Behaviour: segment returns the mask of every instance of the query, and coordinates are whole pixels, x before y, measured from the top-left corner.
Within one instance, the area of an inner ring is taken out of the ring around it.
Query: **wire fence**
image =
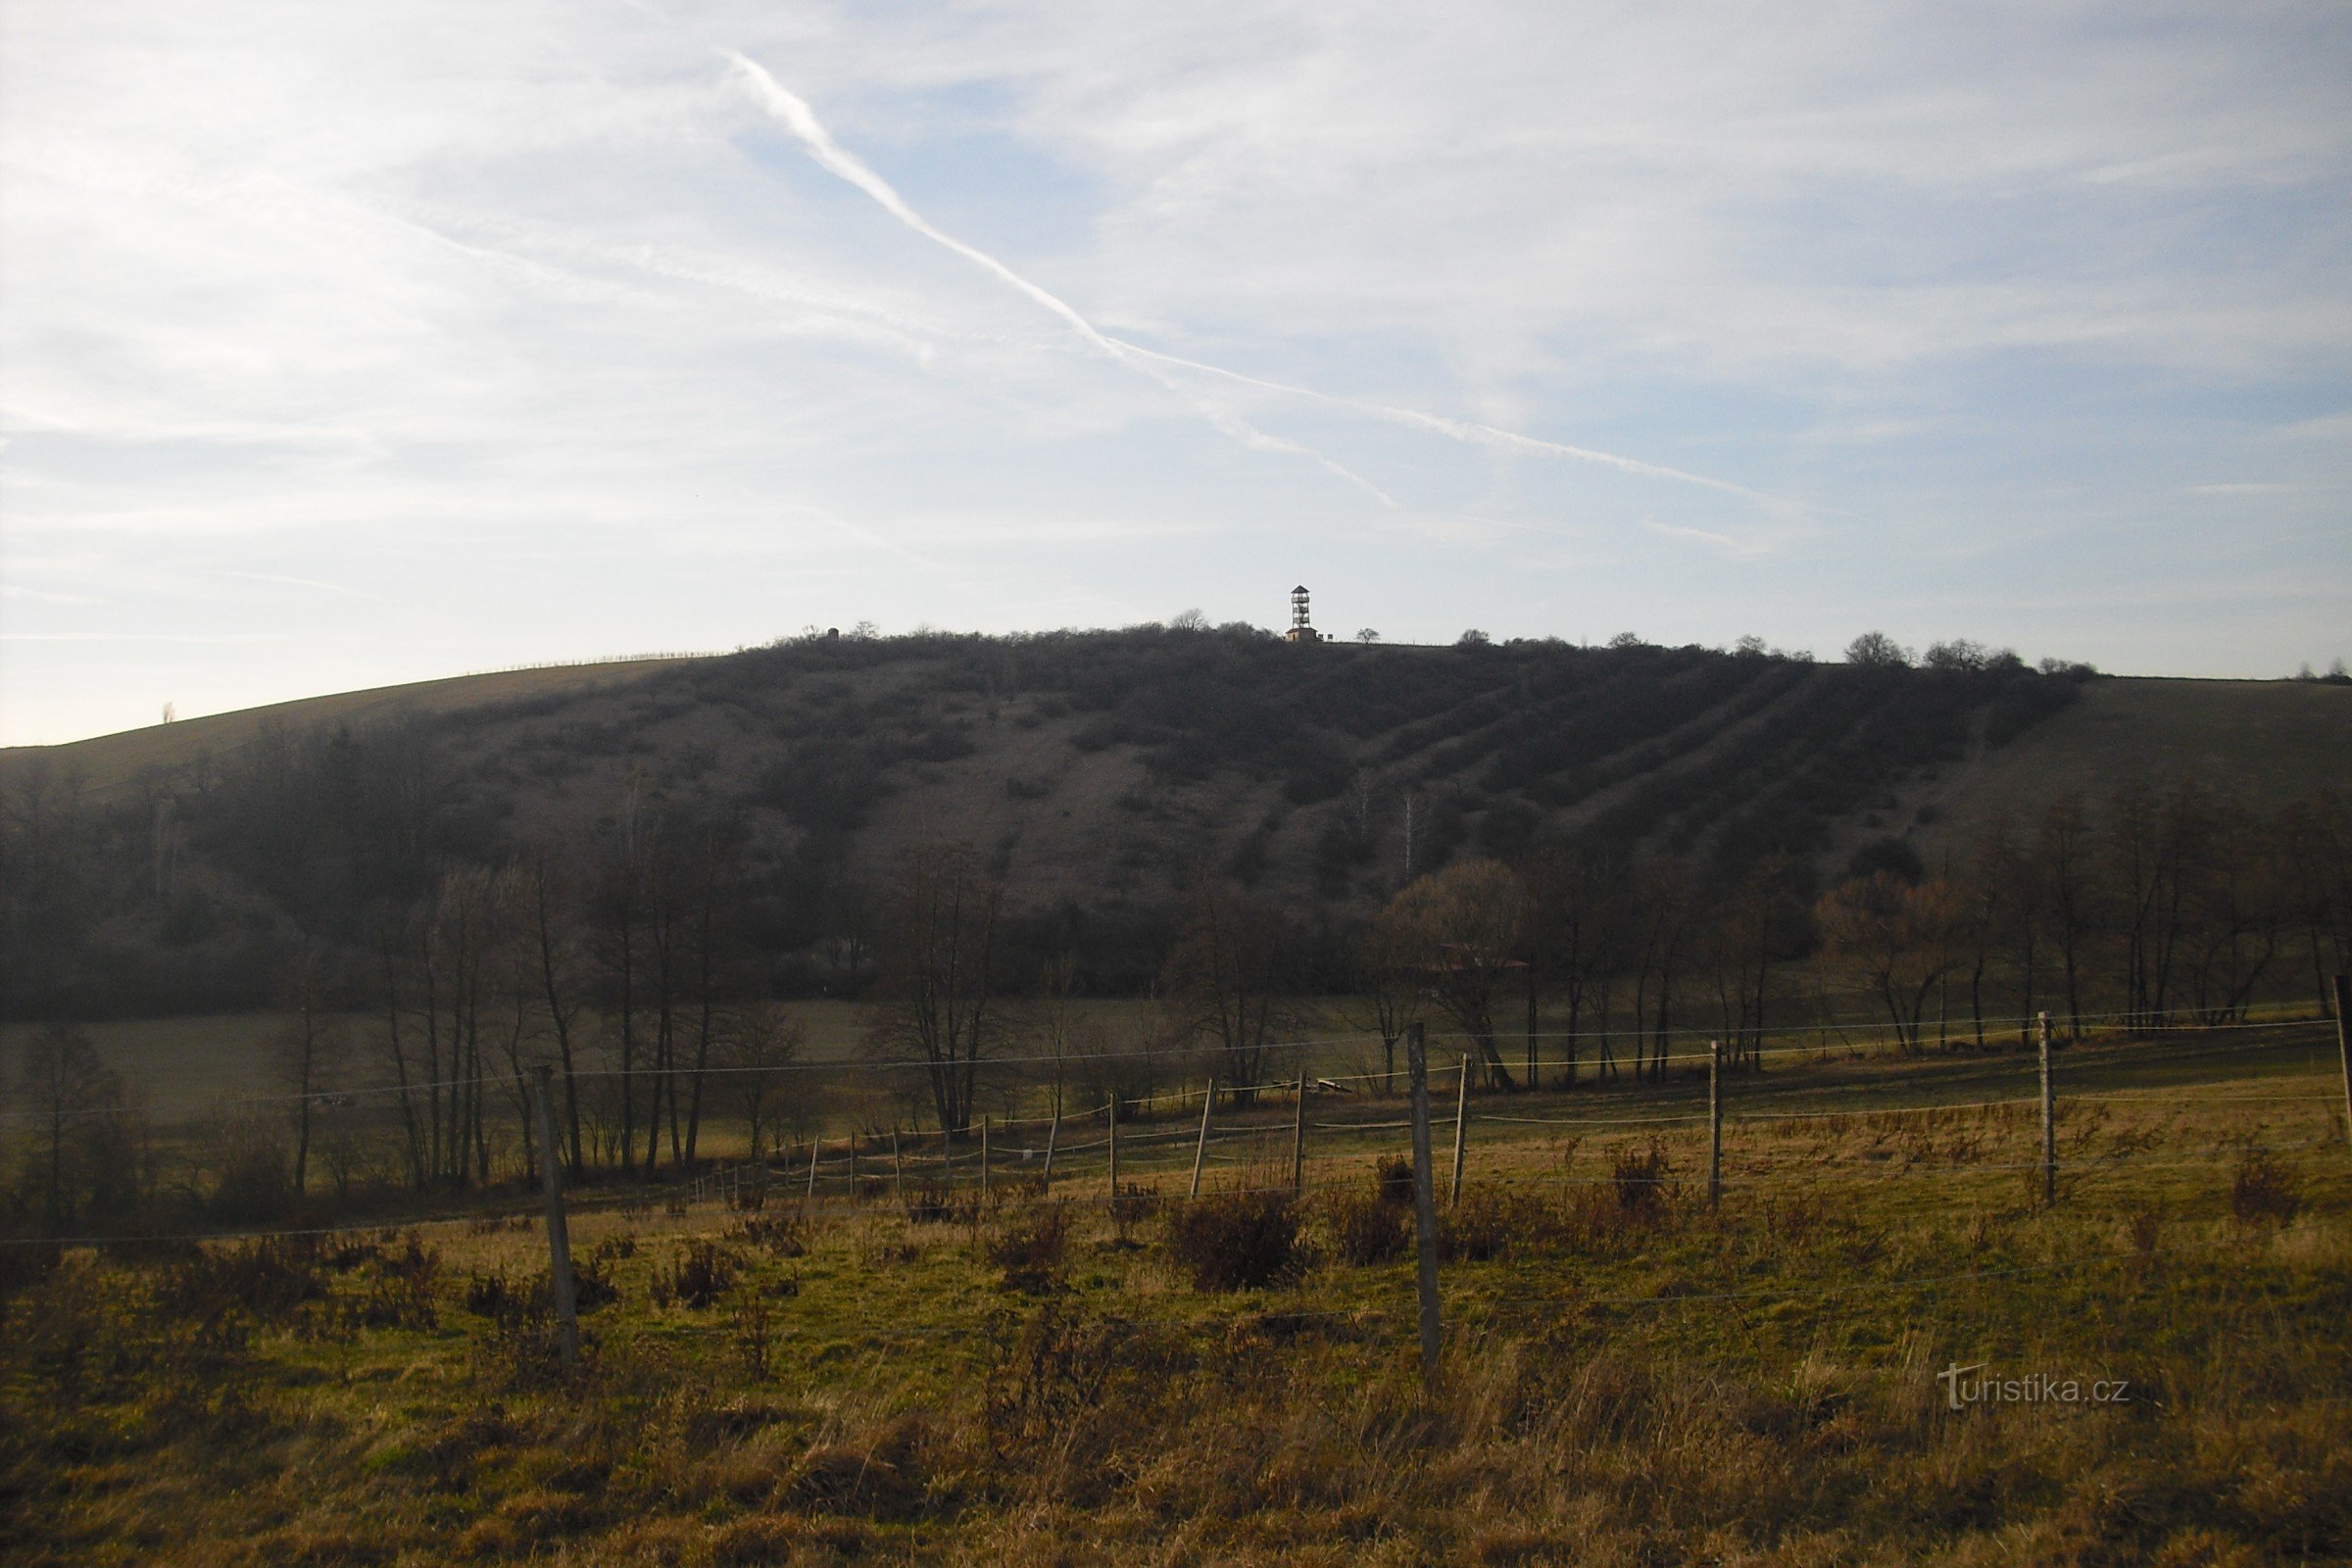
[[[798,1201],[831,1210],[908,1202],[962,1209],[1017,1195],[1085,1206],[1162,1200],[1164,1183],[1213,1194],[1283,1192],[1303,1196],[1363,1187],[1360,1167],[1368,1158],[1405,1154],[1410,1124],[1367,1101],[1364,1115],[1307,1114],[1324,1080],[1292,1080],[1287,1106],[1260,1088],[1247,1106],[1232,1106],[1215,1085],[1054,1114],[981,1123],[963,1138],[901,1129],[804,1139],[757,1157],[729,1159],[569,1199],[570,1212],[688,1213],[697,1205]],[[1738,1140],[1813,1125],[1900,1127],[1920,1120],[1998,1118],[2038,1104],[2038,1095],[1952,1100],[1955,1090],[2032,1076],[2034,1064],[2018,1058],[1997,1064],[1925,1062],[1898,1076],[1740,1078],[1712,1116],[1690,1083],[1642,1086],[1646,1105],[1536,1115],[1522,1095],[1470,1092],[1466,1073],[1454,1106],[1432,1121],[1464,1156],[1472,1184],[1493,1192],[1620,1184],[1623,1178],[1532,1168],[1592,1137],[1677,1138],[1713,1123],[1729,1134],[1719,1186],[1739,1190],[1819,1186],[1847,1178],[1950,1178],[2043,1169],[2046,1159],[1975,1159],[1928,1150],[1896,1160],[1883,1152],[1742,1147]],[[2286,1114],[2326,1106],[2331,1133],[2276,1149],[2344,1148],[2341,1091],[2326,1086],[2293,1093],[2234,1076],[2250,1062],[2245,1046],[2147,1040],[2073,1055],[2052,1108],[2119,1103],[2189,1109],[2257,1104]],[[382,1221],[160,1233],[0,1238],[0,1246],[77,1247],[229,1241],[533,1223],[543,1207],[537,1197],[514,1202],[482,1201]],[[2070,1149],[2058,1162],[2068,1180],[2207,1165],[2238,1156],[2227,1149],[2180,1156],[2126,1147],[2095,1153]],[[2177,1083],[2119,1087],[2102,1079],[2205,1063],[2200,1076]],[[1179,1120],[1152,1122],[1144,1107],[1176,1110]],[[2281,1058],[2301,1042],[2286,1040],[2265,1051]],[[2280,1021],[2264,1029],[2310,1028]]]
[[[692,1066],[575,1066],[566,1076],[575,1086],[627,1082],[634,1088],[705,1080],[719,1084],[748,1077],[795,1084],[827,1074],[891,1084],[921,1080],[959,1063],[871,1054],[861,1057]],[[318,1093],[282,1092],[219,1096],[174,1102],[170,1114],[188,1121],[238,1110],[299,1107],[306,1100],[318,1109],[342,1109],[363,1102],[404,1101],[480,1090],[514,1093],[540,1059],[535,1054],[490,1073],[353,1084]],[[1197,1075],[1234,1057],[1235,1053],[1212,1045],[1052,1053],[993,1053],[969,1064],[992,1075],[1037,1078],[1052,1070],[1066,1076],[1129,1065],[1156,1066],[1179,1076]],[[1910,1059],[1974,1051],[1964,1038],[1930,1051],[1914,1045],[1889,1026],[1805,1025],[1785,1032],[1797,1037],[1838,1032],[1841,1041],[1747,1046],[1739,1058],[1760,1070],[1762,1062]],[[2091,1032],[2062,1047],[2070,1052],[2110,1042],[2304,1030],[2329,1022],[2324,1010],[2290,1016],[2224,1022],[2127,1023],[2128,1014],[2082,1015]],[[1292,1090],[1309,1054],[1397,1046],[1373,1031],[1265,1041],[1247,1052],[1262,1063],[1256,1082],[1219,1086],[1225,1095],[1277,1096]],[[1636,1065],[1551,1058],[1538,1065],[1592,1082],[1667,1080],[1704,1067],[1707,1050],[1675,1051],[1670,1047]],[[1528,1040],[1591,1043],[1614,1039],[1658,1040],[1660,1030],[1603,1030],[1506,1032],[1483,1039],[1461,1030],[1429,1030],[1429,1042],[1479,1059],[1490,1047],[1501,1057]],[[43,1125],[62,1120],[122,1115],[138,1106],[105,1105],[0,1111],[0,1125]],[[1401,1071],[1370,1070],[1348,1073],[1309,1072],[1309,1093],[1347,1093],[1401,1083]],[[1121,1106],[1134,1112],[1200,1102],[1201,1088],[1186,1088],[1120,1098]],[[1695,1028],[1663,1032],[1684,1044],[1726,1039],[1725,1031]],[[1985,1020],[2005,1033],[2033,1025],[2034,1017]],[[1263,1064],[1287,1059],[1301,1064],[1283,1077],[1262,1070]],[[1001,1119],[1001,1125],[1045,1125],[1050,1115]],[[1103,1115],[1098,1107],[1066,1112],[1068,1118]],[[2008,1047],[1987,1046],[1985,1055],[2014,1055]]]

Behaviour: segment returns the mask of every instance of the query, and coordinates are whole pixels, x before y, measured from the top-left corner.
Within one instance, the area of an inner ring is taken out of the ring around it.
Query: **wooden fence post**
[[[2347,1012],[2352,1010],[2352,978],[2340,973],[2332,976],[2332,992],[2344,1085],[2347,1138],[2352,1141],[2352,1021],[2347,1020]]]
[[[1416,1271],[1421,1360],[1425,1384],[1434,1385],[1438,1375],[1441,1334],[1433,1159],[1429,1100],[1428,1068],[1423,1026],[1418,1022],[1408,1025],[1405,1032],[1412,1145],[1417,1264]]]
[[[1708,1183],[1708,1200],[1710,1208],[1719,1206],[1721,1184],[1722,1113],[1720,1078],[1722,1060],[1721,1041],[1710,1041],[1708,1090],[1709,1104],[1710,1150]]]
[[[2049,1012],[2042,1010],[2038,1016],[2041,1136],[2042,1152],[2042,1184],[2045,1208],[2055,1206],[2056,1162],[2054,1102],[2051,1059],[2052,1042],[2052,1025]]]
[[[1050,1125],[1048,1145],[1046,1150],[1043,1173],[1043,1181],[1050,1186],[1056,1147],[1061,1110],[1057,1100]]]
[[[1108,1182],[1110,1196],[1115,1202],[1119,1193],[1118,1169],[1118,1102],[1115,1091],[1107,1104],[1108,1138]]]
[[[1206,1088],[1188,1198],[1195,1199],[1199,1198],[1204,1160],[1206,1140],[1209,1132],[1211,1111],[1217,1083],[1212,1075]]]
[[[543,1064],[535,1069],[540,1170],[546,1204],[546,1229],[550,1254],[550,1294],[558,1320],[562,1360],[567,1367],[577,1362],[576,1294],[569,1250],[566,1216],[563,1199],[562,1166],[558,1156],[552,1103],[552,1067]]]
[[[1457,1113],[1453,1151],[1449,1205],[1458,1204],[1462,1188],[1466,1148],[1467,1101],[1472,1065],[1472,1058],[1466,1053],[1461,1059],[1459,1087],[1457,1095]]]
[[[943,1166],[943,1192],[953,1193],[953,1140],[952,1129],[943,1118],[942,1133]]]
[[[891,1136],[891,1146],[893,1168],[893,1199],[904,1199],[904,1160],[899,1128],[894,1125]]]
[[[816,1195],[818,1167],[818,1158],[821,1140],[812,1133],[805,1201],[812,1202]]]
[[[1294,1133],[1292,1190],[1296,1194],[1303,1191],[1303,1156],[1308,1080],[1303,1068],[1298,1075]]]
[[[984,1200],[989,1197],[991,1188],[991,1153],[990,1119],[984,1114],[981,1131],[980,1159],[980,1192]]]

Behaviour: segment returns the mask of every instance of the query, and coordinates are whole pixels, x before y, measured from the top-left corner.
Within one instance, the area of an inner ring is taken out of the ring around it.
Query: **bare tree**
[[[1490,1084],[1508,1089],[1516,1085],[1497,1049],[1494,1006],[1508,971],[1524,966],[1518,956],[1527,895],[1518,875],[1491,858],[1460,861],[1413,882],[1398,893],[1383,915],[1403,933],[1427,977],[1432,998],[1476,1044]]]
[[[1413,933],[1384,911],[1367,929],[1358,943],[1356,956],[1359,983],[1370,1007],[1369,1020],[1381,1039],[1384,1091],[1394,1093],[1396,1086],[1396,1050],[1407,1029],[1424,1018],[1428,992],[1427,978],[1419,966]]]
[[[1297,942],[1275,906],[1229,881],[1202,876],[1185,894],[1180,930],[1163,967],[1162,993],[1182,1031],[1212,1043],[1219,1056],[1218,1076],[1240,1105],[1251,1104],[1265,1080],[1267,1054],[1277,1035],[1295,1022],[1293,963]]]
[[[932,844],[908,850],[885,898],[874,1009],[867,1028],[868,1045],[881,1061],[917,1063],[940,1125],[957,1136],[967,1131],[974,1113],[981,1062],[995,1047],[1000,1026],[993,990],[1003,888],[984,872],[971,846]]]
[[[1635,1070],[1638,1077],[1664,1078],[1671,1037],[1675,984],[1691,936],[1692,908],[1689,874],[1679,860],[1649,855],[1632,862],[1628,905],[1640,951],[1634,964],[1637,980],[1634,1012]],[[1654,994],[1654,1009],[1647,1004]]]
[[[614,1108],[609,1143],[625,1174],[634,1174],[642,972],[645,967],[643,891],[632,810],[627,829],[600,864],[591,906],[593,953],[602,982],[607,1014],[616,1034],[616,1073],[612,1081]]]
[[[1816,915],[1831,950],[1851,959],[1883,1001],[1904,1050],[1917,1053],[1924,1045],[1923,1018],[1928,997],[1948,970],[1951,959],[1949,934],[1960,899],[1951,885],[1938,879],[1912,885],[1890,871],[1882,870],[1845,882],[1823,897]]]
[[[2038,825],[2036,848],[2045,897],[2040,901],[2045,928],[2062,966],[2071,1040],[2082,1038],[2082,991],[2089,937],[2094,927],[2096,892],[2091,826],[2079,794],[2068,792],[2048,802]]]
[[[804,1045],[803,1027],[774,1004],[758,1004],[734,1013],[717,1039],[715,1052],[725,1102],[731,1103],[747,1121],[750,1157],[757,1162],[764,1157],[775,1100],[789,1087],[792,1066],[799,1060]]]
[[[1984,984],[2006,928],[2013,923],[2013,911],[2018,896],[2015,853],[2005,816],[1989,823],[1977,839],[1957,885],[1957,932],[1968,965],[1968,983],[1973,1041],[1980,1051],[1985,1048]]]
[[[705,1095],[705,1081],[715,1042],[717,998],[724,961],[723,946],[731,928],[723,907],[732,887],[734,832],[731,826],[710,825],[701,833],[692,890],[690,984],[694,1008],[694,1046],[689,1074],[689,1102],[684,1157],[690,1167],[696,1160]]]
[[[131,1112],[122,1079],[102,1060],[84,1030],[65,1022],[51,1022],[32,1034],[24,1045],[19,1073],[20,1096],[40,1131],[29,1173],[42,1195],[42,1205],[52,1234],[61,1234],[87,1212],[99,1215],[123,1205],[125,1172],[121,1161]]]
[[[575,1182],[586,1177],[574,1039],[582,1002],[579,973],[581,958],[574,930],[564,916],[569,891],[552,853],[542,846],[525,858],[518,869],[522,882],[521,902],[529,925],[528,942],[531,975],[552,1032],[564,1087],[569,1168]]]
[[[289,1015],[271,1044],[276,1078],[294,1098],[293,1116],[295,1135],[292,1181],[294,1199],[299,1204],[306,1196],[315,1110],[326,1090],[340,1054],[342,1039],[327,1011],[326,958],[317,946],[305,940],[288,964],[281,997]]]

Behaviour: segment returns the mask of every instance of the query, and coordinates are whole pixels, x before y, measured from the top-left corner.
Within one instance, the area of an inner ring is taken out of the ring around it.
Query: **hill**
[[[683,662],[683,658],[649,658],[479,673],[309,698],[148,726],[56,746],[0,748],[0,781],[22,780],[30,767],[73,782],[93,801],[104,801],[135,786],[143,775],[186,776],[210,759],[226,759],[269,729],[304,730],[325,724],[364,725],[406,713],[440,714],[551,693],[592,691],[626,682]]]
[[[1704,882],[1771,859],[1799,902],[1889,839],[1927,856],[2067,786],[2096,794],[2126,775],[2198,775],[2269,807],[2330,783],[2352,747],[2352,691],[2325,685],[2120,680],[1972,658],[1936,668],[1834,664],[1693,648],[1580,648],[1551,641],[1450,647],[1293,645],[1239,625],[1009,637],[805,638],[720,658],[479,677],[358,694],[0,756],[0,788],[10,803],[6,891],[14,1012],[71,996],[82,1010],[152,1010],[257,1004],[294,932],[357,946],[369,910],[417,900],[443,869],[552,850],[582,867],[652,842],[724,841],[744,944],[767,956],[761,986],[815,988],[845,946],[854,976],[875,888],[912,845],[972,844],[1043,951],[1077,950],[1098,990],[1151,985],[1181,890],[1206,876],[1229,878],[1327,933],[1360,922],[1411,878],[1468,855],[1519,861],[1544,844],[1671,858]]]

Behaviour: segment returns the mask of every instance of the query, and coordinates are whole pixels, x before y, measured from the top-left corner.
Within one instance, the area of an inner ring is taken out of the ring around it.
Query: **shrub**
[[[1215,1196],[1175,1207],[1170,1214],[1165,1241],[1171,1257],[1189,1273],[1196,1290],[1228,1291],[1268,1286],[1294,1274],[1299,1262],[1298,1210],[1291,1194],[1276,1192],[1255,1192]]]
[[[947,1186],[937,1181],[924,1181],[910,1188],[905,1200],[905,1207],[909,1221],[916,1223],[947,1224],[965,1218],[970,1205],[956,1203]]]
[[[1411,1246],[1410,1211],[1377,1199],[1354,1194],[1339,1194],[1332,1199],[1329,1214],[1336,1253],[1348,1265],[1361,1267],[1384,1262],[1403,1254]]]
[[[1502,1255],[1517,1241],[1529,1238],[1544,1227],[1544,1218],[1524,1201],[1514,1201],[1508,1195],[1474,1191],[1465,1195],[1460,1202],[1441,1217],[1439,1232],[1440,1256],[1448,1261],[1483,1261]]]
[[[1109,1212],[1119,1240],[1123,1244],[1129,1241],[1132,1229],[1157,1212],[1159,1207],[1159,1196],[1156,1188],[1133,1183],[1122,1184],[1110,1200]]]
[[[438,1315],[433,1287],[439,1270],[439,1253],[422,1246],[414,1232],[405,1236],[397,1249],[372,1243],[363,1244],[367,1250],[364,1292],[337,1304],[347,1327],[430,1330],[438,1326]]]
[[[522,1296],[510,1286],[503,1271],[494,1271],[487,1275],[469,1275],[463,1298],[465,1309],[472,1314],[496,1320],[521,1307]]]
[[[290,1317],[303,1303],[323,1298],[327,1291],[318,1266],[318,1250],[314,1239],[265,1237],[242,1246],[205,1249],[168,1269],[158,1296],[158,1303],[168,1314],[192,1319],[213,1319],[231,1309],[240,1309],[262,1320]]]
[[[729,1248],[697,1239],[684,1245],[673,1266],[666,1270],[657,1269],[653,1281],[653,1296],[658,1304],[666,1305],[673,1301],[697,1310],[710,1308],[732,1286],[743,1260]]]
[[[1030,1295],[1046,1295],[1059,1284],[1066,1243],[1066,1215],[1062,1208],[1055,1206],[1033,1211],[989,1239],[985,1250],[989,1263],[1001,1270],[1005,1287]]]
[[[733,1237],[777,1258],[796,1258],[806,1254],[808,1248],[808,1224],[801,1213],[786,1211],[771,1217],[749,1217],[734,1226]]]
[[[1620,1149],[1612,1160],[1611,1182],[1619,1210],[1631,1216],[1654,1217],[1663,1211],[1671,1163],[1664,1151],[1654,1144],[1643,1150]]]
[[[619,1300],[619,1292],[609,1265],[602,1256],[600,1251],[573,1262],[574,1296],[575,1311],[585,1313]]]
[[[2290,1174],[2281,1167],[2268,1150],[2253,1146],[2244,1152],[2234,1173],[2231,1194],[2231,1211],[2238,1220],[2246,1222],[2269,1219],[2282,1222],[2293,1218],[2302,1206],[2302,1198]]]
[[[1335,1195],[1327,1207],[1337,1255],[1349,1266],[1370,1266],[1398,1256],[1412,1249],[1413,1167],[1409,1157],[1392,1154],[1379,1157],[1374,1166],[1374,1189],[1370,1195],[1348,1193]]]

